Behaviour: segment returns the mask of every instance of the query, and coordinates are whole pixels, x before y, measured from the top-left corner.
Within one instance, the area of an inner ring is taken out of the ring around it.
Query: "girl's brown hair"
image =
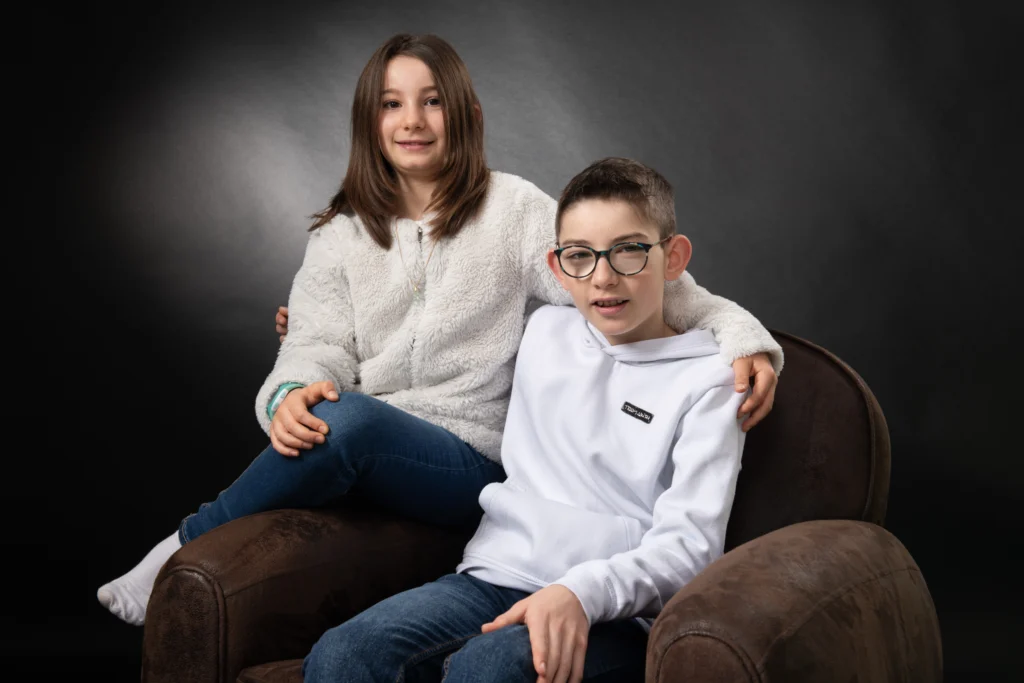
[[[392,242],[390,219],[398,213],[398,182],[395,170],[382,153],[379,142],[379,122],[386,70],[391,59],[402,54],[423,61],[433,74],[443,109],[447,141],[445,157],[438,175],[438,183],[428,210],[436,211],[431,232],[433,239],[454,236],[479,209],[486,195],[489,179],[484,150],[482,117],[477,112],[479,101],[464,63],[449,43],[434,35],[399,34],[386,41],[372,56],[359,77],[351,110],[351,150],[347,172],[337,193],[325,209],[312,216],[315,221],[310,230],[323,226],[340,213],[357,214],[374,240],[383,248],[390,249]]]

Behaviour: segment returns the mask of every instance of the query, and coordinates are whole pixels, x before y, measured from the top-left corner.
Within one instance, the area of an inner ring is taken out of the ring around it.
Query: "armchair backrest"
[[[793,335],[772,330],[772,334],[783,347],[785,361],[772,412],[747,434],[742,467],[726,540],[726,550],[789,524],[816,519],[840,519],[863,520],[882,525],[885,517],[890,475],[890,441],[884,414],[870,389],[855,371],[829,351]]]

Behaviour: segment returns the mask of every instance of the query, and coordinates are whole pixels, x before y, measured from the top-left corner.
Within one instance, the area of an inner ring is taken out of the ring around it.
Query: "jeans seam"
[[[488,464],[489,462],[499,467],[498,463],[493,463],[493,461],[486,460],[468,468],[457,468],[436,466],[419,461],[412,457],[397,455],[389,453],[376,453],[363,455],[351,461],[353,465],[359,464],[366,460],[373,458],[384,459],[395,459],[407,462],[411,462],[423,467],[451,472],[472,472]]]
[[[460,637],[443,643],[435,645],[420,652],[412,655],[403,663],[395,680],[396,683],[401,683],[404,679],[405,675],[405,671],[408,667],[416,664],[430,656],[440,653],[446,648],[461,641],[465,642],[475,637],[474,635]]]
[[[455,653],[454,651],[452,654],[450,654],[444,659],[442,669],[442,678],[440,683],[445,683],[448,677],[450,670],[451,660]]]

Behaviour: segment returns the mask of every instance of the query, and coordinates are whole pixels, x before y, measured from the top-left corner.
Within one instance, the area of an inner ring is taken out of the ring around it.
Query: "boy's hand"
[[[275,319],[276,325],[276,330],[279,335],[280,342],[283,342],[288,330],[287,326],[288,318],[288,308],[283,306],[279,306]]]
[[[572,591],[561,585],[553,584],[514,604],[508,611],[482,627],[482,633],[488,633],[509,625],[524,623],[529,632],[535,670],[538,674],[538,683],[579,683],[582,679],[589,628],[589,623],[580,601]]]
[[[271,443],[276,451],[287,456],[299,456],[299,449],[310,449],[316,444],[323,443],[328,430],[327,424],[312,414],[309,409],[324,399],[338,401],[339,397],[331,381],[320,381],[304,387],[290,390],[274,414],[270,430]]]
[[[746,392],[749,379],[754,378],[753,391],[740,407],[738,413],[738,418],[750,413],[741,426],[742,430],[746,432],[761,421],[772,409],[774,401],[775,391],[778,379],[767,353],[760,353],[738,359],[732,364],[735,374],[735,388],[737,392]]]

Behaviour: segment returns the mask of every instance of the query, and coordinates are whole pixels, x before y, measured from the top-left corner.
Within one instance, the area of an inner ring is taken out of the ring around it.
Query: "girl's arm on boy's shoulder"
[[[776,374],[781,373],[784,362],[782,348],[760,321],[739,305],[720,296],[712,294],[697,283],[687,270],[677,280],[666,283],[664,306],[666,322],[679,332],[694,328],[706,329],[713,333],[721,349],[721,356],[730,364],[739,359],[761,353],[767,353]]]
[[[352,306],[337,237],[332,226],[328,224],[310,233],[303,262],[294,278],[288,302],[287,334],[282,340],[275,365],[257,395],[255,408],[258,420],[265,431],[269,431],[271,422],[267,412],[268,405],[279,387],[288,383],[308,385],[321,381],[331,381],[339,393],[353,388],[357,381],[358,369]]]
[[[670,486],[657,498],[653,510],[653,526],[642,538],[637,548],[605,559],[588,561],[575,566],[554,583],[566,586],[579,598],[591,624],[636,616],[655,616],[683,586],[724,553],[725,537],[736,489],[745,437],[736,416],[737,409],[744,397],[730,385],[712,387],[684,414],[679,429],[679,435],[671,454],[674,469]]]
[[[667,324],[680,331],[693,328],[708,329],[714,334],[721,348],[723,357],[731,364],[738,359],[760,353],[768,353],[776,374],[781,372],[783,364],[782,349],[765,327],[752,315],[734,302],[711,293],[697,284],[687,271],[678,280],[666,283],[664,308]],[[570,305],[573,301],[548,267],[546,257],[548,250],[556,245],[555,228],[557,201],[538,190],[522,202],[522,275],[528,298],[555,305]]]
[[[521,275],[528,299],[556,305],[572,305],[572,299],[547,266],[547,252],[556,245],[555,224],[557,201],[538,190],[535,194],[528,196],[522,205],[521,244]]]

